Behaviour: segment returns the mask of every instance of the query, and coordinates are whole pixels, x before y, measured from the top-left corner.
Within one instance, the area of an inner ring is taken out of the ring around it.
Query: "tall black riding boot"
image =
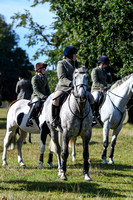
[[[28,127],[33,125],[32,118],[35,111],[35,104],[33,104],[29,112],[30,112],[29,116],[27,120],[26,125]]]
[[[52,124],[51,124],[55,129],[57,127],[59,116],[59,106],[56,106],[52,104]]]

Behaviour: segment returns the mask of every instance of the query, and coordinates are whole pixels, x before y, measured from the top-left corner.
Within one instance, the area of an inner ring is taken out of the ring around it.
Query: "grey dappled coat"
[[[18,81],[16,87],[17,99],[30,99],[31,98],[32,90],[32,86],[30,81],[29,80],[21,79],[22,80]]]
[[[42,98],[45,96],[49,96],[50,95],[50,91],[48,83],[48,81],[45,75],[44,75],[42,79],[41,78],[39,75],[36,75],[32,77],[32,81],[33,93],[31,99],[32,99],[37,96],[37,97]]]
[[[102,91],[104,91],[104,87],[108,86],[107,85],[106,80],[107,82],[107,76],[106,72],[102,70],[98,67],[97,67],[93,69],[91,74],[92,82],[93,82],[92,85],[91,92],[98,91],[104,92]]]
[[[59,61],[57,65],[57,69],[58,81],[55,91],[59,90],[63,91],[67,91],[66,92],[70,90],[71,90],[70,84],[72,83],[73,77],[73,73],[75,69],[74,62],[71,62],[66,59],[62,59],[64,60]],[[79,63],[78,64],[79,66]]]

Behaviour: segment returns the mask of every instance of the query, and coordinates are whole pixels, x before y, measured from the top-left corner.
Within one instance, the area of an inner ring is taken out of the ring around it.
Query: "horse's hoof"
[[[76,158],[74,157],[72,157],[72,162],[76,162]]]
[[[103,164],[107,164],[107,162],[106,158],[103,158]]]
[[[112,160],[110,157],[108,164],[114,164],[113,158]]]
[[[41,164],[39,164],[38,169],[44,169],[44,166]]]
[[[26,166],[25,163],[21,162],[20,163],[20,167],[25,167]]]
[[[86,175],[85,173],[85,179],[83,180],[88,181],[92,181],[92,180],[87,173]]]
[[[52,162],[48,165],[51,166],[49,168],[51,169],[55,168],[55,167]]]
[[[7,166],[9,164],[5,161],[4,160],[2,166]]]
[[[58,172],[58,176],[61,177],[62,173],[60,169]]]
[[[67,181],[67,178],[65,174],[63,173],[62,172],[60,179],[63,180]]]

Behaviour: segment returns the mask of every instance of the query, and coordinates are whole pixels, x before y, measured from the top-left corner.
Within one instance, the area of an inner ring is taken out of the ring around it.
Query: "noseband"
[[[77,87],[82,87],[84,90],[85,92],[84,86],[87,87],[87,85],[85,84],[77,84],[79,85],[75,85],[76,91],[77,94],[78,94],[78,90]],[[73,92],[73,94],[76,99],[80,99],[80,96],[78,95],[74,95],[76,94]],[[85,98],[87,101],[87,97],[85,93]]]

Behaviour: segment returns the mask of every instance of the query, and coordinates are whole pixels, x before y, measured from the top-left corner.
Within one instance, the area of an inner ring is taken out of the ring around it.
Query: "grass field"
[[[8,166],[4,167],[3,168],[1,159],[0,166],[0,199],[5,200],[32,200],[30,199],[37,200],[73,200],[96,199],[100,200],[104,199],[106,200],[110,199],[119,200],[128,200],[133,199],[133,126],[128,124],[124,124],[118,138],[115,150],[114,159],[115,165],[103,165],[101,160],[102,146],[102,128],[93,128],[92,137],[89,149],[90,149],[90,157],[91,161],[90,168],[90,176],[93,180],[90,182],[85,182],[83,172],[82,166],[83,162],[82,153],[82,142],[79,136],[76,147],[77,160],[74,164],[71,160],[71,149],[69,150],[70,154],[68,159],[67,168],[67,175],[68,181],[61,181],[57,175],[58,171],[57,166],[57,160],[54,154],[54,161],[55,169],[50,169],[47,163],[48,155],[48,140],[45,154],[44,165],[44,170],[37,169],[40,151],[40,147],[39,134],[32,134],[32,144],[27,143],[23,145],[22,151],[23,155],[23,159],[26,165],[26,168],[21,168],[17,162],[17,149],[11,150],[7,152],[7,158]],[[0,108],[0,156],[2,159],[3,144],[3,140],[5,135],[6,129],[6,118],[7,108]],[[110,140],[111,138],[111,132],[110,134]]]

